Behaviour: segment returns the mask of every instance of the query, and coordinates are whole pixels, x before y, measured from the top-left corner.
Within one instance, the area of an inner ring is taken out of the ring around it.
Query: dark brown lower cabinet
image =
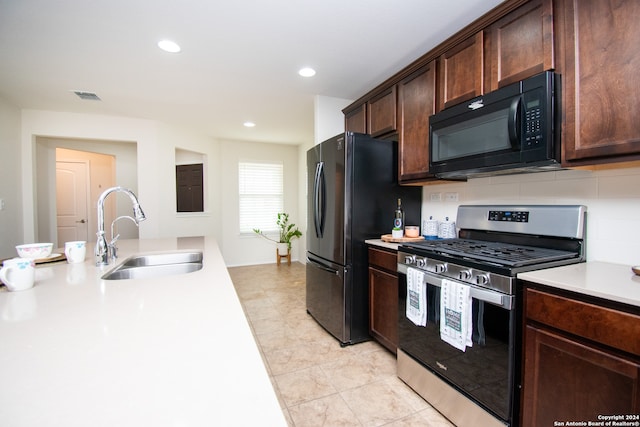
[[[600,417],[608,415],[631,415],[640,413],[640,355],[636,354],[635,343],[628,340],[640,340],[639,336],[633,334],[640,325],[640,317],[632,313],[627,313],[537,290],[527,289],[525,297],[525,313],[521,425],[525,427],[556,426],[569,421],[589,423],[604,421]],[[616,341],[622,343],[617,349]]]
[[[373,338],[389,350],[395,354],[397,350],[398,340],[398,278],[396,270],[397,256],[395,251],[386,251],[375,248],[369,248],[369,305],[370,333]]]

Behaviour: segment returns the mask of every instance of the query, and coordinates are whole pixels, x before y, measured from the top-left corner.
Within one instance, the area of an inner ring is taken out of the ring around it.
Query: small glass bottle
[[[398,198],[397,205],[397,207],[394,214],[394,222],[393,226],[394,230],[400,230],[404,232],[404,211],[403,211],[400,198]]]

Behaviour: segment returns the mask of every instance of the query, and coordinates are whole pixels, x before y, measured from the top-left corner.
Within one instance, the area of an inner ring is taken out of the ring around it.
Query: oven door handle
[[[482,301],[487,302],[505,309],[510,310],[514,308],[514,296],[505,294],[487,289],[482,288],[466,283],[458,282],[470,287],[470,296],[475,299]],[[426,283],[434,286],[441,287],[444,279],[438,276],[433,275],[426,271],[424,271],[424,276]],[[457,280],[447,279],[453,281]]]

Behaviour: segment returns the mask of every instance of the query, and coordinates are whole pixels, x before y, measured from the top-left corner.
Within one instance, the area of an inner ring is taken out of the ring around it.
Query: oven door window
[[[505,309],[483,301],[472,299],[473,332],[472,336],[473,346],[467,347],[464,353],[440,339],[440,287],[427,284],[427,327],[419,327],[406,318],[406,280],[406,276],[400,275],[405,281],[400,287],[399,300],[399,347],[446,381],[450,383],[500,418],[509,419],[511,408],[511,387],[512,375],[508,372],[512,368],[513,350],[513,332],[511,328],[515,327],[515,311]]]

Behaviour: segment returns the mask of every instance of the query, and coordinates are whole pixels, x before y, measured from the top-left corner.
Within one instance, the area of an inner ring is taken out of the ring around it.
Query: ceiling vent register
[[[88,100],[101,101],[101,100],[96,94],[92,92],[80,91],[73,91],[78,97],[84,100]]]

